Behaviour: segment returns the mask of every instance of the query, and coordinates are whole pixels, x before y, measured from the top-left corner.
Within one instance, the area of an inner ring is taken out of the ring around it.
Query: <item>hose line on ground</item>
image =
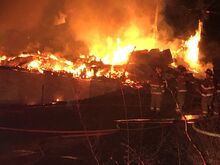
[[[199,133],[207,136],[213,137],[220,138],[220,134],[219,133],[215,133],[200,129],[201,128],[196,127],[195,123],[193,124],[192,125],[193,130],[194,130]]]

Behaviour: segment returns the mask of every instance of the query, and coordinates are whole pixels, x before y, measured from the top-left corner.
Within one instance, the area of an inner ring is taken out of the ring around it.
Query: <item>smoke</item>
[[[66,0],[62,1],[56,0],[39,0],[37,3],[33,0],[20,0],[14,1],[2,0],[0,10],[0,18],[2,22],[0,29],[0,40],[1,50],[7,54],[16,54],[24,51],[31,52],[39,50],[42,51],[49,51],[53,53],[59,52],[71,58],[80,54],[88,54],[91,47],[95,43],[98,45],[105,43],[117,42],[113,39],[121,38],[133,41],[137,38],[151,37],[158,29],[161,33],[157,37],[165,37],[167,34],[166,28],[170,30],[168,25],[163,23],[163,20],[160,14],[163,9],[163,4],[161,0],[156,1],[144,0],[123,0],[119,1],[109,0],[104,1],[100,0]],[[160,24],[160,28],[157,28],[156,24]],[[144,42],[144,40],[140,40],[140,42]]]
[[[1,26],[0,27],[1,32],[5,32],[5,31],[13,29],[22,30],[29,30],[39,25],[39,22],[42,16],[43,12],[43,11],[48,3],[48,0],[38,0],[37,4],[34,0],[18,0],[14,1],[10,0],[1,0],[0,13]]]
[[[21,50],[25,48],[29,41],[30,33],[34,31],[36,27],[40,24],[41,19],[43,16],[43,11],[46,6],[48,2],[47,0],[39,0],[37,4],[32,0],[19,0],[15,1],[9,0],[1,0],[0,13],[1,26],[0,27],[0,39],[1,49],[3,52],[10,53],[16,53]]]
[[[22,51],[30,51],[30,50],[34,51],[43,47],[42,45],[45,44],[45,47],[50,47],[50,43],[48,41],[53,39],[53,34],[55,34],[53,27],[54,18],[58,12],[60,7],[58,1],[46,0],[38,0],[37,2],[33,0],[15,0],[17,1],[9,0],[1,0],[0,11],[0,18],[1,22],[0,31],[0,45],[1,51],[7,54],[16,54]]]
[[[141,30],[141,35],[143,36],[152,35],[155,27],[155,15],[157,7],[159,1],[141,0],[135,0],[137,1],[129,0],[119,0],[121,1],[108,0],[104,1],[100,0],[83,0],[85,1],[78,0],[74,1],[68,0],[65,9],[69,16],[70,26],[73,34],[77,39],[81,40],[86,41],[87,44],[91,44],[94,41],[101,41],[105,39],[110,36],[115,38],[118,37],[126,37],[126,30],[130,27],[134,26]],[[160,1],[160,5],[158,10],[161,10],[162,4]]]
[[[38,0],[37,3],[33,0],[18,0],[14,1],[10,0],[1,0],[0,13],[1,24],[0,29],[0,43],[1,51],[7,54],[16,54],[23,51],[32,52],[37,50],[63,54],[70,59],[74,58],[81,54],[88,54],[92,47],[106,44],[108,50],[108,46],[117,41],[119,37],[123,40],[130,40],[124,44],[130,44],[130,42],[137,42],[137,38],[139,38],[138,43],[142,43],[143,47],[139,48],[158,47],[163,48],[163,44],[154,43],[151,39],[152,38],[156,38],[160,41],[167,43],[175,37],[174,27],[169,25],[176,21],[170,19],[166,19],[167,15],[166,7],[170,4],[172,0],[122,0],[118,1],[112,0],[62,0]],[[153,42],[152,46],[147,44],[148,41]]]
[[[98,0],[94,1],[88,0],[81,1],[77,0],[78,1],[71,1],[67,2],[67,10],[70,15],[71,27],[73,31],[79,39],[85,39],[98,33],[99,34],[115,36],[119,35],[122,29],[128,27],[132,23],[136,23],[144,29],[149,30],[149,22],[153,22],[153,20],[145,19],[146,15],[150,16],[152,13],[152,11],[143,7],[146,6],[150,9],[153,5],[155,9],[155,3],[151,3],[145,4],[143,1],[142,7],[138,7],[138,1],[125,0],[117,1],[110,0],[104,1]]]

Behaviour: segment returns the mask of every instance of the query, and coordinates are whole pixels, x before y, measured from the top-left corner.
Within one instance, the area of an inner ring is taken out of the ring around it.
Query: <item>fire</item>
[[[174,62],[172,62],[171,65],[171,67],[176,68],[177,68],[177,64]]]
[[[113,46],[111,49],[113,50],[108,50],[110,51],[105,54],[107,55],[101,54],[101,57],[99,57],[99,53],[94,53],[97,51],[91,51],[94,52],[90,54],[95,54],[95,55],[97,54],[99,58],[102,58],[102,61],[106,64],[117,65],[121,65],[126,63],[129,57],[130,52],[132,52],[132,50],[133,50],[135,46],[131,45],[132,44],[125,46],[120,46],[121,40],[122,39],[118,38],[116,44],[117,42],[117,46]],[[106,46],[109,47],[111,46]],[[102,53],[102,50],[101,51]]]
[[[41,65],[41,61],[35,60],[33,61],[32,61],[28,64],[27,69],[31,70],[35,69],[39,71],[40,73],[44,73],[43,72],[40,67]]]
[[[0,65],[1,63],[1,62],[7,59],[7,57],[5,56],[0,56]]]
[[[138,89],[143,88],[143,84],[142,86],[141,82],[134,81],[129,79],[127,79],[122,83],[125,85],[127,85],[134,88]]]
[[[201,39],[202,26],[203,26],[202,22],[200,21],[199,20],[198,30],[197,30],[195,35],[190,37],[185,43],[185,44],[187,48],[184,60],[186,61],[190,68],[192,70],[196,72],[198,72],[200,68],[199,55],[200,51],[199,53],[199,43]]]
[[[46,72],[52,74],[56,73],[62,75],[67,75],[76,78],[88,79],[94,77],[100,77],[102,76],[110,78],[118,78],[124,75],[128,76],[127,72],[124,73],[124,68],[122,67],[116,68],[112,65],[105,68],[101,68],[102,62],[100,59],[94,56],[82,56],[78,59],[79,61],[72,62],[65,59],[61,58],[57,55],[49,53],[44,53],[36,52],[38,53],[28,54],[23,54],[23,53],[13,57],[1,56],[0,60],[0,65],[19,69],[24,69],[28,70],[32,72],[37,72],[43,74]],[[130,50],[127,50],[125,53],[129,53]],[[122,57],[121,61],[125,60]],[[124,54],[124,52],[120,53]]]
[[[118,48],[117,50],[113,52],[113,58],[112,63],[113,65],[118,64],[122,64],[126,62],[127,61],[128,61],[129,56],[128,56],[131,51],[132,53],[133,48],[134,49],[132,45],[129,45],[123,48],[118,47]]]
[[[23,53],[17,56],[13,57],[4,56],[0,56],[0,66],[18,67],[32,71],[37,71],[43,74],[46,71],[60,73],[60,74],[67,73],[76,78],[81,78],[85,79],[95,77],[99,77],[103,76],[109,78],[118,78],[123,76],[128,77],[129,73],[127,73],[125,67],[129,61],[130,55],[135,49],[139,50],[143,50],[155,48],[163,48],[163,46],[167,47],[167,45],[163,45],[152,35],[147,35],[136,26],[132,25],[118,35],[121,37],[97,37],[91,40],[91,42],[89,45],[90,51],[90,55],[81,55],[77,61],[70,61],[60,57],[58,54],[45,53],[39,52],[30,54],[28,53]],[[199,25],[194,36],[191,36],[187,41],[183,42],[185,45],[179,45],[174,43],[169,46],[176,46],[171,51],[176,53],[173,53],[173,58],[177,58],[181,57],[190,70],[196,72],[200,72],[202,67],[199,61],[199,43],[201,39],[201,35],[203,23],[199,20]],[[178,62],[176,61],[171,64],[172,67],[177,67]],[[127,83],[132,84],[132,80],[131,81],[127,81]],[[133,83],[136,87],[138,84]],[[182,57],[181,54],[185,54]]]
[[[203,77],[204,75],[204,70],[213,66],[210,64],[203,64],[199,61],[201,53],[199,47],[199,43],[201,39],[201,36],[203,24],[200,20],[198,24],[198,29],[196,30],[194,35],[191,36],[185,41],[182,40],[181,43],[171,45],[171,48],[173,45],[175,49],[172,49],[172,54],[174,61],[170,66],[175,68],[180,64],[186,66],[186,67],[189,71],[193,72],[195,76],[199,77]]]
[[[102,60],[104,64],[119,65],[127,64],[125,63],[129,60],[129,55],[134,49],[135,48],[140,50],[143,49],[150,49],[155,48],[156,44],[156,39],[152,36],[146,36],[136,25],[132,25],[126,29],[120,36],[121,37],[108,37],[103,40],[98,37],[98,39],[94,39],[91,43],[90,46],[91,52],[90,54],[94,55]]]

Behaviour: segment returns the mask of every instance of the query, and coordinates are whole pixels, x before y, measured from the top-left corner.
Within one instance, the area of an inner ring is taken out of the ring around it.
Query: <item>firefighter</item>
[[[176,107],[176,111],[178,112],[182,111],[185,101],[185,98],[187,90],[186,85],[187,81],[186,74],[186,68],[184,66],[180,65],[179,65],[177,69],[178,70],[178,74],[176,80],[177,84],[176,87],[177,93],[176,100],[177,102]]]
[[[212,104],[214,92],[214,88],[213,73],[211,69],[207,69],[205,73],[206,73],[206,77],[201,83],[201,98],[202,96],[201,101],[201,106],[203,115],[207,115],[210,111],[212,108]]]
[[[216,91],[215,96],[215,101],[216,107],[214,113],[216,115],[218,115],[220,111],[220,82],[218,81],[217,80],[216,86],[216,90],[215,93]]]
[[[151,75],[149,83],[150,83],[151,93],[151,103],[150,107],[151,111],[155,111],[159,112],[161,108],[162,95],[164,91],[164,83],[162,73],[162,69],[158,66],[156,66],[154,70],[154,73]]]

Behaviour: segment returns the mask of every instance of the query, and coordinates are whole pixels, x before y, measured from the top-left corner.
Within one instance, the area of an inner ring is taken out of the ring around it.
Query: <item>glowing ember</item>
[[[124,82],[124,85],[127,85],[131,87],[139,89],[143,87],[143,85],[139,82],[128,79],[127,78]]]
[[[1,63],[1,62],[7,59],[7,57],[5,56],[0,56],[0,65]]]
[[[27,69],[31,70],[34,69],[38,70],[39,72],[43,73],[43,72],[40,67],[41,65],[41,61],[35,60],[33,61],[32,61],[28,64]]]
[[[171,65],[171,67],[176,68],[177,68],[177,64],[174,62],[172,62]]]

